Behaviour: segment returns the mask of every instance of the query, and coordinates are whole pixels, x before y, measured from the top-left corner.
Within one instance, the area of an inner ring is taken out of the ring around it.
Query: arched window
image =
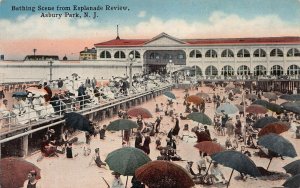
[[[283,51],[280,49],[276,48],[276,49],[271,50],[270,55],[272,57],[283,57]]]
[[[266,71],[267,73],[266,68],[266,67],[262,65],[259,65],[255,67],[254,70],[254,75],[257,76],[266,75]]]
[[[231,66],[227,65],[223,67],[221,71],[221,75],[227,76],[231,76],[234,75],[234,70]]]
[[[261,49],[256,49],[253,54],[253,57],[266,57],[266,53],[265,50]]]
[[[198,50],[192,50],[189,55],[190,58],[201,58],[202,56],[201,52]]]
[[[273,65],[275,66],[271,67],[271,75],[275,75],[278,76],[283,75],[283,68],[282,67],[278,65]]]
[[[242,49],[238,51],[237,56],[238,57],[250,57],[250,54],[248,50],[246,49]]]
[[[239,75],[250,75],[250,68],[248,66],[244,65],[243,65],[239,67],[238,66],[237,73]]]
[[[296,48],[291,48],[293,49],[289,49],[287,53],[287,57],[299,57],[300,55],[300,51]]]
[[[133,56],[135,59],[139,59],[140,57],[140,53],[138,51],[134,50],[130,52],[129,55],[132,54],[133,54]]]
[[[179,53],[177,57],[179,59],[185,59],[185,55],[181,53]]]
[[[154,53],[154,52],[150,54],[150,59],[160,59],[160,55],[158,53]]]
[[[234,57],[234,55],[233,51],[229,49],[226,49],[222,51],[221,56],[222,57]]]
[[[205,75],[210,76],[214,76],[218,75],[218,71],[216,67],[211,65],[209,66],[205,69]]]
[[[210,49],[206,51],[205,56],[205,57],[212,58],[217,58],[217,52],[214,50],[212,49]]]
[[[169,59],[173,59],[173,56],[170,54],[165,54],[163,58],[167,60]]]
[[[100,54],[100,58],[111,58],[111,55],[109,51],[102,51]]]
[[[114,58],[118,59],[122,59],[126,58],[125,53],[122,51],[118,51],[114,54]]]
[[[203,75],[202,72],[201,68],[198,66],[193,66],[194,70],[195,71],[191,71],[193,76],[195,76],[196,73],[196,76],[202,76]]]
[[[288,75],[296,75],[300,74],[300,67],[296,65],[292,65],[288,67],[287,72]]]

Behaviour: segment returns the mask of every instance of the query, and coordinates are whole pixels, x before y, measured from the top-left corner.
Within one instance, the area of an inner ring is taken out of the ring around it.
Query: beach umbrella
[[[260,105],[265,107],[266,109],[267,107],[269,103],[269,102],[265,100],[258,99],[256,100],[251,104],[253,104]]]
[[[281,107],[282,105],[283,110],[284,110],[295,113],[300,114],[300,101],[295,101],[297,102],[285,102],[280,105]]]
[[[232,168],[232,170],[227,187],[228,187],[229,184],[234,170],[235,170],[241,173],[248,174],[254,177],[256,177],[261,176],[261,175],[254,162],[247,156],[238,151],[234,151],[228,150],[226,151],[224,151],[211,155],[212,160],[216,161],[216,162],[221,164],[230,168]]]
[[[112,122],[107,126],[107,130],[110,131],[128,130],[135,128],[137,128],[137,123],[131,120],[125,119],[120,119],[116,120]]]
[[[204,93],[200,92],[202,93],[200,93],[195,94],[203,99],[207,99],[211,97],[206,93]]]
[[[127,186],[128,176],[134,176],[135,172],[136,169],[141,166],[151,161],[151,160],[142,150],[132,147],[124,147],[119,149],[115,150],[108,154],[105,160],[105,161],[108,165],[110,169],[122,175],[127,176],[126,183],[126,188]]]
[[[138,117],[140,114],[142,117],[143,118],[152,118],[152,114],[151,113],[148,109],[140,107],[133,107],[135,108],[130,108],[127,112],[128,116],[134,117]]]
[[[288,140],[281,136],[273,133],[269,133],[268,135],[265,135],[259,138],[257,144],[262,146],[282,156],[295,157],[297,156],[297,154],[293,145]],[[272,157],[271,156],[267,169],[268,169],[271,162],[272,161]]]
[[[241,92],[240,88],[233,88],[232,91],[234,94],[242,94],[242,90]]]
[[[71,127],[76,130],[87,131],[91,134],[93,134],[94,133],[94,129],[92,125],[91,126],[91,121],[90,121],[84,116],[78,113],[72,112],[68,113],[67,113],[64,115],[66,126]]]
[[[77,77],[79,75],[76,73],[72,73],[71,77],[72,76],[73,77]]]
[[[163,95],[170,99],[175,100],[176,98],[176,96],[174,95],[175,94],[169,91],[167,91],[163,93]]]
[[[14,92],[12,95],[12,97],[17,97],[15,98],[23,97],[27,97],[28,93],[26,92]]]
[[[238,108],[239,112],[244,112],[244,106],[236,104],[235,106]]]
[[[240,111],[239,110],[235,105],[229,103],[225,103],[223,104],[222,104],[218,107],[216,111],[218,112],[216,113],[222,113],[220,112],[224,111],[224,113],[229,114],[234,114]]]
[[[269,117],[264,117],[257,120],[253,125],[254,128],[262,128],[266,126],[267,124],[277,122],[280,120],[276,118],[271,116],[267,116]]]
[[[297,161],[294,161],[288,164],[283,167],[287,173],[289,173],[293,175],[294,176],[298,174],[300,174],[300,160],[295,160]]]
[[[200,151],[204,153],[208,153],[206,154],[211,155],[225,150],[224,147],[217,143],[210,141],[205,141],[198,143],[193,146],[198,149]]]
[[[142,182],[146,184],[149,188],[189,188],[194,186],[195,185],[192,179],[192,178],[184,168],[172,162],[161,160],[155,160],[157,161],[152,161],[138,168],[135,173],[137,179]]]
[[[268,111],[269,110],[264,107],[260,105],[256,104],[252,104],[246,108],[246,112],[248,113],[257,114],[264,114],[268,112]]]
[[[40,169],[35,165],[27,161],[22,158],[12,157],[7,157],[9,158],[4,158],[0,160],[0,179],[1,179],[0,183],[0,187],[4,188],[23,187],[24,181],[27,180],[28,174],[29,172],[33,170],[37,172],[37,179],[40,179],[41,177],[40,173]]]
[[[204,100],[200,97],[196,95],[192,95],[188,97],[187,96],[187,101],[190,102],[195,103],[193,104],[199,105],[204,103]]]
[[[211,125],[212,125],[212,121],[206,114],[198,112],[194,112],[189,114],[188,113],[187,118],[202,124]]]
[[[48,93],[44,88],[32,87],[28,87],[27,89],[26,87],[26,91],[36,95],[40,95],[43,96],[48,94]]]
[[[273,112],[277,113],[278,114],[285,112],[284,111],[284,110],[280,105],[273,103],[268,103],[267,107],[265,107]]]
[[[264,92],[263,96],[268,99],[271,100],[275,100],[275,102],[278,98],[276,94],[271,92]]]
[[[293,94],[289,95],[287,94],[283,94],[285,95],[281,95],[280,98],[283,99],[290,101],[299,101],[300,99],[300,94]]]
[[[253,100],[254,99],[255,100],[259,98],[255,95],[253,94],[246,94],[245,97],[246,99]]]
[[[266,135],[270,133],[280,134],[288,130],[289,128],[287,124],[283,122],[277,121],[279,122],[276,122],[268,124],[259,131],[258,136],[262,136]]]
[[[289,178],[284,182],[283,186],[287,188],[299,188],[300,182],[300,174],[297,175]]]
[[[110,82],[109,80],[99,80],[98,82],[97,80],[96,87],[109,86]]]

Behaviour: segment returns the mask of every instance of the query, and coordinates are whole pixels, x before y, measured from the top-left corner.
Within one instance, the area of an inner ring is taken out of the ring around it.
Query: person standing
[[[93,79],[92,78],[91,82],[92,87],[94,90],[97,84],[97,81],[94,76]]]
[[[37,172],[34,170],[33,170],[29,172],[28,175],[28,179],[24,182],[23,187],[24,188],[41,188],[41,187],[36,177],[37,176]]]
[[[120,174],[118,172],[114,172],[111,174],[115,176],[114,177],[113,181],[111,185],[111,188],[124,188],[124,185],[120,177]]]
[[[178,136],[180,130],[179,123],[179,119],[177,114],[176,113],[175,124],[175,125],[172,132],[173,136]]]
[[[61,89],[63,86],[63,81],[60,77],[57,83],[59,89]]]

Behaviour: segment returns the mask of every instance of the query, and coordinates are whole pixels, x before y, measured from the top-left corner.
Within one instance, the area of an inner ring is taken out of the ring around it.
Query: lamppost
[[[50,65],[49,69],[50,67],[50,80],[48,81],[52,81],[52,74],[53,76],[52,70],[52,66],[54,62],[53,62],[51,58],[49,64]]]
[[[134,59],[134,55],[133,54],[129,54],[129,60],[130,60],[129,64],[130,62],[129,67],[129,85],[130,83],[129,87],[129,91],[131,91],[132,85],[132,66]]]

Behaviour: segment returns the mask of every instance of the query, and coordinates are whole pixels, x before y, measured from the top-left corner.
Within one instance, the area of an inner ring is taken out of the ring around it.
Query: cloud
[[[152,17],[147,20],[140,22],[134,26],[125,25],[120,28],[120,36],[124,38],[137,38],[141,37],[146,38],[151,38],[160,33],[165,32],[178,38],[211,38],[244,37],[280,36],[295,35],[300,37],[300,24],[291,24],[284,22],[281,18],[276,15],[259,16],[248,19],[243,18],[235,14],[226,14],[222,12],[213,12],[210,16],[207,21],[192,21],[181,19],[171,19],[164,21],[163,19],[156,17]],[[63,18],[59,19],[55,18],[47,19],[46,18],[42,19],[38,16],[19,17],[15,20],[0,19],[0,36],[2,40],[37,39],[65,39],[74,38],[78,39],[89,38],[99,38],[100,41],[96,41],[94,43],[115,38],[115,27],[113,26],[104,27],[92,20],[81,19],[73,22],[71,19]]]
[[[138,17],[142,18],[146,16],[146,11],[140,11],[138,15]]]

